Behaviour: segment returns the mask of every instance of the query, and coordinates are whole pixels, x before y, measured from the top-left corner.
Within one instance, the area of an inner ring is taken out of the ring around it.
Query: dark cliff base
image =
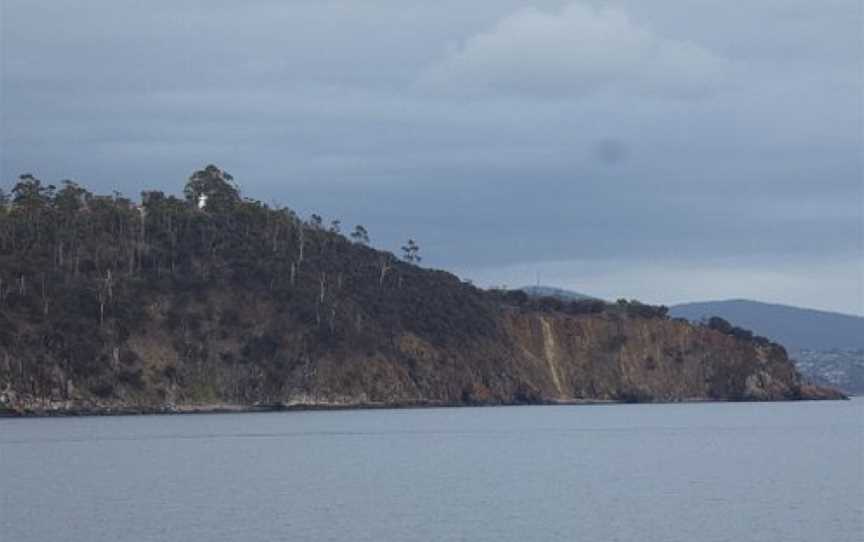
[[[503,406],[581,406],[647,403],[643,402],[616,400],[586,400],[565,400],[541,402],[480,403],[425,401],[399,403],[366,403],[346,404],[324,403],[251,405],[236,405],[216,404],[212,405],[152,406],[79,406],[59,405],[20,409],[0,408],[0,418],[39,417],[116,416],[155,415],[181,415],[315,411],[402,409],[490,407]],[[808,386],[797,401],[849,400],[849,397],[830,388]],[[650,401],[646,404],[706,403],[717,402],[767,402],[765,401],[727,401],[708,399],[683,399],[672,401]]]

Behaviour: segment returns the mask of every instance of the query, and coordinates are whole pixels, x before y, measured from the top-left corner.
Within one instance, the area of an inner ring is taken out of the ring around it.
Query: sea
[[[823,402],[635,404],[404,409],[139,416],[0,419],[0,540],[11,542],[226,541],[548,541],[859,542],[864,540],[864,399]]]

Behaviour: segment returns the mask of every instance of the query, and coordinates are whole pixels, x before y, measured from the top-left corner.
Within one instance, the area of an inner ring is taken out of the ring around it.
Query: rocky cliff
[[[594,401],[771,400],[842,397],[834,391],[804,386],[781,346],[667,318],[664,310],[640,304],[528,298],[524,293],[482,291],[448,273],[420,268],[408,253],[406,262],[367,246],[365,235],[342,236],[335,225],[325,229],[317,217],[305,222],[292,213],[238,198],[215,167],[192,175],[184,200],[146,192],[140,206],[121,198],[99,198],[69,184],[59,193],[43,194],[32,178],[18,183],[15,202],[0,208],[0,406],[6,413],[141,411],[168,411],[189,409],[461,404],[499,404]],[[210,191],[206,210],[197,205],[202,191]]]
[[[255,299],[241,292],[227,296],[219,290],[198,299],[176,323],[176,301],[168,297],[152,298],[145,308],[146,317],[120,342],[94,353],[95,363],[106,365],[85,376],[45,348],[12,349],[7,346],[0,348],[0,399],[6,409],[18,412],[64,411],[142,411],[289,406],[344,406],[466,404],[498,404],[597,401],[774,400],[840,397],[830,391],[804,386],[781,346],[751,344],[709,329],[670,319],[633,317],[613,311],[581,315],[501,307],[492,324],[493,333],[462,341],[442,340],[418,330],[393,328],[390,334],[375,321],[364,324],[378,329],[364,339],[329,344],[307,327],[280,316],[280,306],[270,299]],[[227,317],[240,325],[227,325]]]

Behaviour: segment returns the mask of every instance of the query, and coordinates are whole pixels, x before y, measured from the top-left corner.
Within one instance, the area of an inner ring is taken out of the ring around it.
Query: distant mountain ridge
[[[746,328],[780,343],[792,350],[804,350],[827,351],[836,349],[845,350],[864,350],[864,317],[778,304],[774,304],[742,299],[720,301],[694,302],[670,306],[670,315],[696,321],[713,316],[719,316],[738,326]]]

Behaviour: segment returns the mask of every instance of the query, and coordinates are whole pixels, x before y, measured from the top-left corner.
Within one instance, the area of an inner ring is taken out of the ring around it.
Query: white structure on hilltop
[[[201,193],[198,198],[198,202],[197,205],[199,210],[203,210],[206,206],[207,200],[208,198],[207,194]]]

